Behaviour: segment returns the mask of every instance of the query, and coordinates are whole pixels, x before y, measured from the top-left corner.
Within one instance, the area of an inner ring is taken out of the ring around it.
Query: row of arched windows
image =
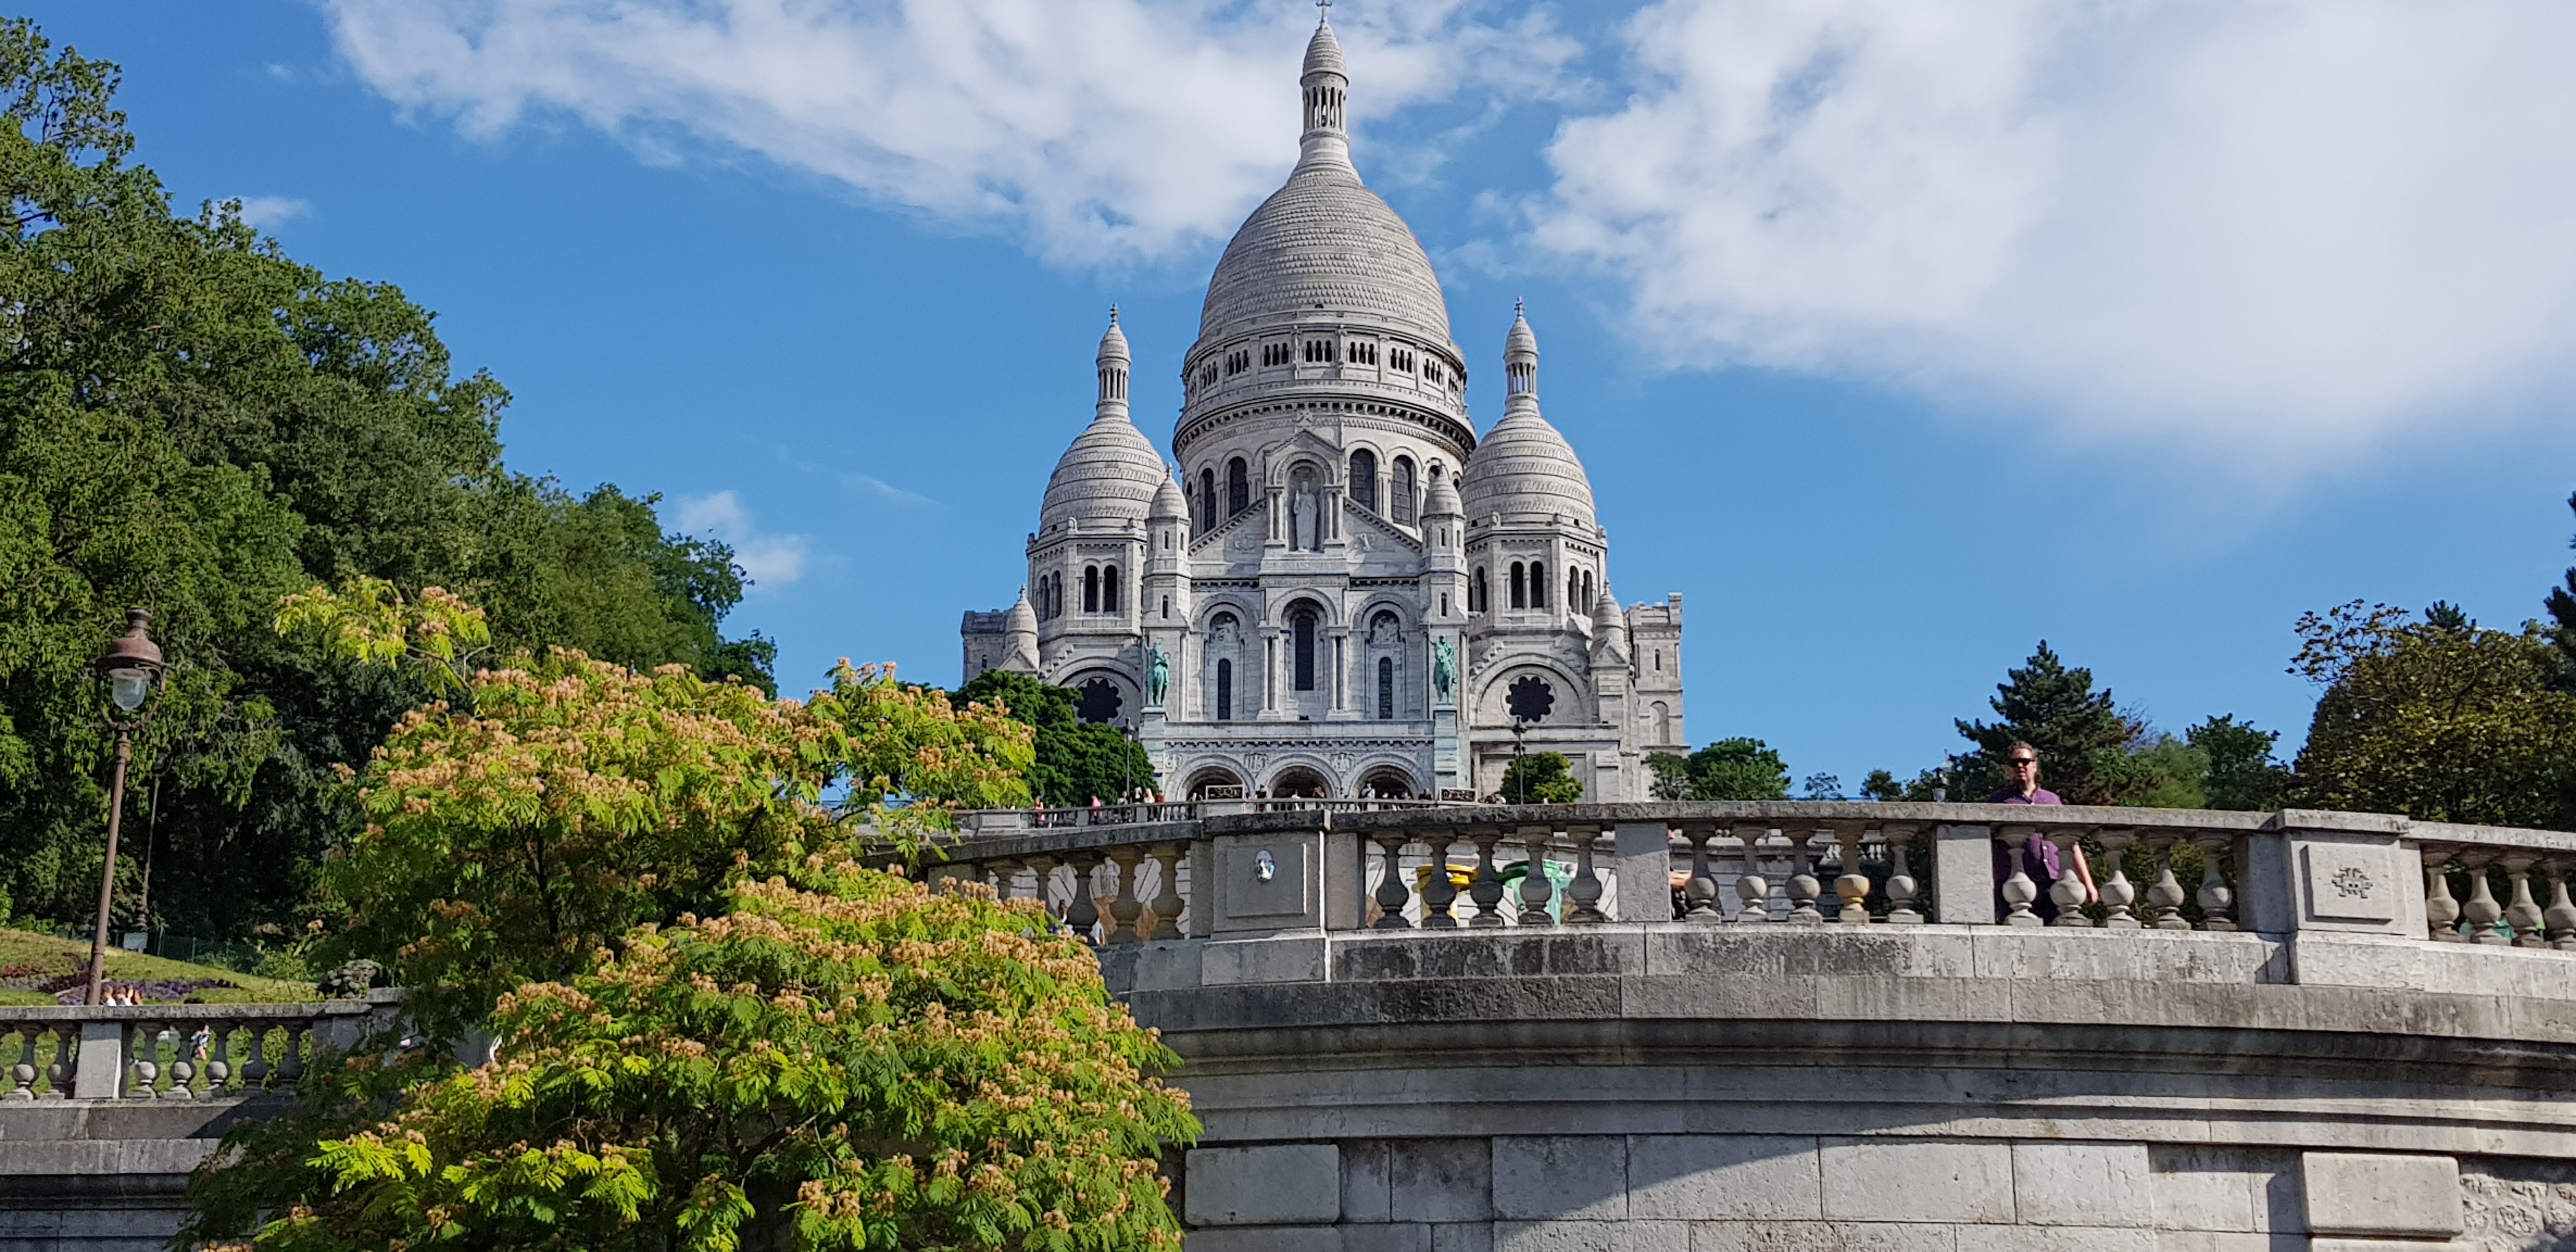
[[[1322,614],[1311,602],[1299,602],[1288,611],[1290,688],[1302,692],[1317,690]],[[1396,663],[1391,656],[1379,656],[1374,668],[1376,718],[1391,721],[1397,716]],[[1213,719],[1224,721],[1234,719],[1234,659],[1219,654],[1213,664]],[[1243,638],[1238,620],[1232,612],[1220,612],[1209,620],[1208,647],[1221,653]],[[1371,646],[1402,646],[1401,622],[1394,613],[1381,611],[1372,618],[1368,635]]]
[[[1088,613],[1116,613],[1121,611],[1123,581],[1118,565],[1098,565],[1084,567],[1081,597],[1082,611]],[[1043,620],[1059,617],[1067,611],[1063,573],[1050,573],[1038,578],[1037,614]]]
[[[1508,572],[1508,605],[1514,609],[1546,609],[1549,586],[1544,561],[1516,562],[1510,564]],[[1574,612],[1587,612],[1598,591],[1592,571],[1569,568],[1566,574],[1565,607]],[[1470,578],[1468,611],[1473,614],[1491,611],[1491,591],[1486,570],[1480,566],[1473,570]]]

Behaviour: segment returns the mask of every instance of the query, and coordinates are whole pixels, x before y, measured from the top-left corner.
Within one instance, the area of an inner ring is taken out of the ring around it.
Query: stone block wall
[[[2323,1152],[2102,1141],[1803,1135],[1643,1134],[1356,1140],[1200,1149],[1189,1154],[1181,1187],[1190,1252],[1925,1252],[2565,1252],[2576,1249],[2576,1167],[2407,1153]]]

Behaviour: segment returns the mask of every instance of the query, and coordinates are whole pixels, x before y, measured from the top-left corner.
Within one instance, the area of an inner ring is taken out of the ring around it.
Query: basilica
[[[1363,796],[1473,799],[1495,792],[1516,753],[1562,752],[1593,802],[1649,798],[1648,753],[1684,751],[1680,595],[1623,608],[1609,587],[1608,544],[1582,464],[1539,407],[1537,339],[1523,314],[1504,343],[1505,414],[1480,441],[1467,411],[1465,354],[1451,341],[1444,290],[1406,222],[1361,182],[1349,155],[1345,58],[1328,21],[1316,29],[1302,67],[1304,130],[1296,169],[1233,236],[1207,288],[1199,337],[1182,362],[1185,401],[1171,442],[1178,477],[1130,418],[1130,349],[1113,313],[1098,354],[1096,414],[1056,464],[1026,549],[1028,582],[1010,609],[964,615],[964,675],[1010,669],[1077,690],[1082,718],[1132,729],[1154,759],[1167,796]]]

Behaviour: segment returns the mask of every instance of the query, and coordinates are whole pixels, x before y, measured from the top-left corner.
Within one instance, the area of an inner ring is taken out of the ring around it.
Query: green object
[[[1545,910],[1551,918],[1562,922],[1567,895],[1574,871],[1572,865],[1551,861],[1545,862],[1547,878],[1553,888]],[[1502,908],[1517,915],[1520,908],[1517,887],[1527,876],[1528,868],[1526,861],[1502,867],[1497,873],[1497,879],[1507,888]]]
[[[1580,802],[1584,793],[1583,784],[1573,776],[1570,761],[1563,754],[1554,752],[1537,752],[1515,759],[1505,772],[1498,791],[1506,803],[1558,804]]]

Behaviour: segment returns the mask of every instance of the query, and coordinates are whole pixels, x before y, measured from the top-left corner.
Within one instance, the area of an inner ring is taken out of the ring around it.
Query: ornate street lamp
[[[148,721],[147,705],[165,669],[163,651],[148,637],[149,612],[138,608],[130,610],[128,632],[112,641],[95,666],[107,682],[112,709],[108,719],[118,736],[107,825],[106,846],[86,996],[87,1004],[100,1005],[111,912],[124,783],[132,751],[132,734]]]

